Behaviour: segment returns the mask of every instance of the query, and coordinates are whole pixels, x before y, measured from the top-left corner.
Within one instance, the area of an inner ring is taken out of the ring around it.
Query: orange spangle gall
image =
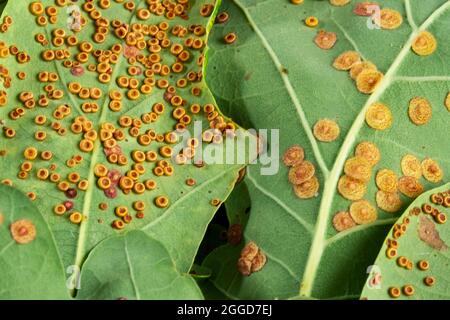
[[[423,271],[428,270],[430,266],[429,262],[426,260],[420,260],[417,264],[418,268]]]
[[[361,61],[360,55],[358,52],[354,51],[346,51],[341,54],[335,59],[333,63],[333,67],[338,70],[349,70],[353,67],[352,66]]]
[[[29,147],[25,149],[24,154],[24,158],[28,160],[35,160],[37,158],[38,154],[38,152],[36,148],[32,147]]]
[[[396,257],[397,255],[397,248],[396,248],[391,247],[387,249],[385,253],[387,258],[390,259],[392,259]]]
[[[412,44],[412,49],[417,55],[422,56],[426,56],[430,55],[436,51],[437,47],[437,41],[436,39],[430,32],[426,31],[422,31],[414,40]]]
[[[292,167],[289,172],[289,180],[292,184],[297,185],[302,183],[310,179],[314,176],[315,172],[315,168],[313,164],[308,161],[304,161],[299,164]]]
[[[335,214],[332,220],[332,222],[334,229],[338,232],[344,231],[353,227],[356,225],[349,212],[344,211],[340,211]]]
[[[165,196],[157,196],[154,201],[156,206],[160,208],[166,208],[169,204],[169,199]]]
[[[313,128],[313,133],[317,140],[324,142],[331,142],[337,139],[340,133],[340,129],[336,121],[328,119],[322,119],[317,121]]]
[[[359,200],[363,198],[367,191],[367,187],[365,183],[359,180],[353,178],[346,175],[342,175],[338,182],[338,191],[345,199],[352,200]]]
[[[66,208],[63,204],[59,204],[54,207],[54,212],[55,214],[60,216],[64,214],[64,212],[65,214],[67,209]]]
[[[26,244],[32,242],[36,237],[37,233],[36,228],[32,221],[25,219],[21,219],[23,220],[18,220],[14,222],[10,225],[10,230],[12,238],[19,244]]]
[[[320,30],[314,39],[315,44],[320,48],[326,50],[333,48],[337,40],[337,36],[336,33],[323,30]]]
[[[382,169],[377,172],[376,177],[376,184],[379,189],[379,190],[391,193],[397,191],[398,187],[398,178],[396,174],[392,170],[388,169]]]
[[[118,219],[113,221],[112,226],[114,229],[121,230],[125,227],[125,222],[122,220],[121,220]]]
[[[291,3],[295,5],[298,5],[303,3],[305,1],[303,0],[290,0]]]
[[[408,111],[408,114],[410,119],[414,124],[419,126],[427,123],[430,121],[432,114],[432,108],[430,102],[426,98],[420,97],[416,97],[410,100]]]
[[[401,293],[401,292],[400,288],[396,287],[391,287],[388,289],[388,293],[390,297],[395,299],[400,297]]]
[[[79,212],[73,212],[69,217],[69,221],[74,224],[80,224],[83,220],[83,215]]]
[[[366,112],[365,117],[366,123],[372,128],[378,130],[384,130],[388,128],[392,125],[392,114],[388,106],[384,104],[380,103],[375,103],[370,105]]]
[[[443,178],[443,171],[439,164],[434,160],[429,158],[423,160],[421,164],[422,172],[423,175],[425,179],[433,183],[437,183],[441,181]]]
[[[305,18],[304,23],[305,21],[305,25],[312,28],[317,26],[319,23],[319,19],[317,17],[313,16],[308,16],[310,17]]]
[[[236,33],[232,33],[234,32],[230,33],[229,33],[224,36],[224,40],[226,44],[230,44],[234,43],[237,39],[237,37]]]
[[[428,276],[423,279],[425,280],[423,280],[425,285],[430,287],[435,285],[436,281],[436,279],[435,278],[431,276]]]
[[[117,208],[116,206],[114,213],[115,211],[115,214],[119,217],[125,217],[129,212],[127,207],[123,206],[118,206]]]
[[[349,211],[352,218],[357,224],[367,224],[373,222],[377,219],[377,212],[375,208],[366,200],[358,200],[360,201],[353,202],[350,206],[350,207]]]
[[[408,260],[409,261],[406,257],[402,256],[399,256],[401,257],[398,257],[396,261],[398,266],[402,268],[406,268],[408,264]]]
[[[403,292],[406,296],[410,296],[414,295],[415,292],[415,288],[411,285],[407,285],[403,286],[402,290]]]

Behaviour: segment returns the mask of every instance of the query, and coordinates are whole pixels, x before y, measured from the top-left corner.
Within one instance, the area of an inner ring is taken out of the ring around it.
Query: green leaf
[[[409,297],[403,293],[397,299],[408,299],[435,300],[448,299],[450,295],[449,282],[447,275],[448,266],[450,259],[448,248],[450,241],[449,223],[440,224],[432,215],[422,212],[423,205],[429,205],[448,216],[449,212],[448,207],[432,203],[430,198],[432,195],[450,191],[450,183],[431,190],[418,197],[406,210],[395,225],[402,225],[406,218],[410,221],[407,225],[406,232],[397,239],[398,244],[397,255],[391,259],[387,258],[388,241],[392,241],[394,233],[394,226],[390,231],[373,266],[361,296],[364,299],[391,299],[389,288],[396,288],[403,292],[404,286],[411,285],[414,289],[415,293]],[[412,262],[413,266],[412,270],[399,266],[397,261],[401,256]],[[424,283],[425,277],[432,277],[436,280],[434,286],[428,286]],[[420,260],[430,263],[427,270],[420,269],[419,264]],[[418,211],[418,216],[412,213]],[[379,283],[377,277],[381,276]]]
[[[24,195],[19,191],[8,186],[0,185],[0,275],[0,299],[51,299],[68,299],[69,295],[65,286],[65,278],[63,266],[52,235],[49,226],[34,204]],[[34,225],[36,235],[33,241],[23,244],[17,243],[13,238],[10,229],[12,224],[22,220],[28,220]]]
[[[247,277],[242,276],[235,270],[240,247],[224,247],[216,249],[203,264],[213,269],[211,281],[231,298],[287,298],[299,295],[318,298],[358,298],[366,278],[366,269],[373,261],[388,229],[398,216],[378,209],[378,220],[337,234],[332,225],[332,218],[337,211],[347,211],[351,202],[338,195],[337,188],[346,160],[353,156],[356,145],[363,141],[375,143],[381,153],[381,161],[373,168],[365,197],[374,207],[377,188],[374,177],[379,169],[389,168],[402,177],[400,162],[405,153],[414,155],[421,161],[428,157],[438,162],[444,173],[443,180],[448,181],[450,150],[444,147],[447,140],[450,115],[443,103],[450,88],[449,65],[445,63],[449,48],[449,34],[450,2],[442,0],[422,1],[377,1],[382,7],[395,9],[403,16],[403,24],[396,30],[368,29],[368,18],[355,15],[353,11],[356,1],[342,7],[331,6],[329,1],[317,1],[305,0],[302,5],[295,5],[283,0],[260,1],[250,0],[226,0],[221,9],[229,14],[229,22],[215,25],[210,40],[210,63],[207,69],[208,82],[223,111],[245,126],[260,129],[280,129],[279,149],[281,155],[291,146],[297,144],[304,148],[306,159],[314,164],[320,184],[318,196],[308,200],[298,199],[288,179],[288,168],[281,163],[277,175],[260,175],[261,165],[249,166],[245,181],[251,198],[251,214],[245,230],[245,242],[254,241],[267,256],[267,262],[262,270]],[[335,70],[332,66],[334,59],[346,50],[356,50],[365,59],[373,62],[385,76],[379,87],[370,95],[360,93],[347,72]],[[381,102],[389,106],[393,117],[393,125],[384,131],[374,130],[365,123],[366,110],[375,102]],[[432,106],[432,118],[426,125],[416,126],[408,118],[408,103],[415,96],[427,97]],[[431,56],[420,57],[411,50],[411,43],[422,30],[429,30],[438,41],[437,50]],[[327,143],[316,140],[312,128],[317,121],[324,118],[335,120],[341,129],[336,141]],[[331,50],[321,50],[314,42],[317,32],[322,29],[337,34],[337,42]],[[304,20],[309,16],[315,16],[320,20],[317,28],[306,27]],[[235,31],[238,40],[228,46],[224,42],[224,35]],[[421,178],[420,182],[426,190],[436,185]],[[403,208],[413,200],[402,195]],[[278,146],[274,142],[269,148],[276,150]],[[244,201],[241,208],[248,206]]]
[[[195,281],[190,276],[181,274],[176,270],[175,265],[168,252],[161,243],[150,237],[141,231],[131,231],[123,235],[114,236],[103,241],[91,251],[83,267],[81,277],[81,285],[76,299],[122,299],[136,300],[190,299],[203,299],[202,294]]]
[[[93,129],[99,134],[102,125],[109,123],[120,129],[118,119],[125,115],[137,119],[152,111],[154,103],[162,103],[166,109],[155,122],[142,124],[139,134],[144,135],[150,129],[161,135],[172,131],[177,122],[172,116],[172,105],[163,97],[171,98],[154,84],[150,95],[141,94],[138,100],[127,99],[128,90],[119,88],[117,81],[118,76],[127,75],[131,62],[120,52],[116,65],[111,63],[111,81],[103,85],[98,80],[98,73],[86,70],[89,64],[97,65],[98,61],[90,53],[88,62],[83,64],[85,72],[81,78],[73,75],[70,68],[64,68],[62,60],[44,61],[41,56],[44,50],[57,49],[51,42],[52,35],[57,27],[65,30],[67,36],[75,35],[79,42],[91,41],[96,26],[86,11],[81,11],[88,24],[78,33],[69,30],[68,23],[73,7],[57,7],[57,22],[42,27],[35,24],[36,18],[29,11],[30,1],[10,1],[3,12],[3,17],[10,16],[13,22],[6,33],[2,33],[0,39],[8,46],[14,45],[31,57],[31,62],[19,64],[13,55],[0,60],[3,67],[7,68],[12,79],[8,89],[3,80],[0,86],[7,94],[8,103],[0,109],[1,126],[5,134],[9,128],[15,130],[16,136],[9,140],[3,133],[0,138],[0,179],[13,185],[24,193],[31,193],[36,196],[35,202],[49,226],[65,266],[80,266],[90,250],[107,237],[129,230],[142,230],[164,244],[170,253],[178,269],[188,273],[207,226],[218,208],[210,203],[214,199],[224,201],[232,190],[239,171],[244,164],[229,164],[207,165],[201,168],[189,164],[179,165],[167,158],[174,170],[173,176],[157,176],[152,172],[156,165],[151,162],[144,162],[145,172],[138,177],[139,183],[152,178],[158,184],[155,190],[146,190],[142,195],[132,191],[123,192],[117,187],[118,196],[110,200],[97,185],[98,179],[94,173],[96,164],[105,164],[109,170],[119,170],[121,175],[126,175],[133,167],[132,150],[158,152],[158,160],[164,159],[159,150],[168,143],[154,141],[148,146],[141,146],[126,127],[122,129],[125,139],[117,142],[128,161],[127,165],[121,166],[108,162],[102,143],[97,139],[91,152],[82,152],[78,146],[84,136],[72,132],[71,126],[77,117],[82,116],[91,121]],[[204,5],[211,4],[210,0],[193,1],[182,19],[177,16],[172,20],[153,13],[148,21],[137,19],[137,11],[148,7],[146,1],[136,1],[136,9],[128,11],[124,7],[124,3],[111,2],[111,7],[107,10],[96,8],[110,22],[114,19],[124,24],[145,23],[152,26],[166,21],[169,25],[166,37],[173,43],[183,44],[188,37],[205,42],[215,16],[217,5],[209,17],[201,17],[200,10]],[[148,75],[151,80],[166,80],[173,86],[190,71],[195,72],[197,77],[184,88],[176,88],[176,93],[186,102],[183,108],[193,121],[186,126],[189,132],[194,134],[194,121],[202,121],[204,129],[210,126],[203,111],[194,115],[189,108],[192,103],[217,105],[202,76],[203,66],[196,61],[208,52],[204,44],[199,50],[184,47],[190,52],[190,58],[184,64],[184,72],[178,73]],[[55,183],[37,178],[37,173],[40,168],[60,175],[62,181],[67,181],[69,173],[77,172],[89,185],[85,192],[74,183],[70,183],[70,187],[78,190],[73,210],[60,216],[54,214],[54,207],[68,200],[64,192],[60,191]],[[50,84],[65,94],[61,100],[50,99],[47,107],[24,108],[19,96],[22,92],[31,91],[36,101],[42,94],[49,96],[44,90],[46,84],[38,81],[38,72],[54,72],[60,80]],[[103,94],[100,99],[81,99],[78,95],[69,93],[68,85],[72,82],[79,82],[83,87],[100,89]],[[134,220],[122,231],[116,231],[111,225],[117,218],[113,210],[119,206],[126,206]],[[27,147],[34,147],[40,152],[36,160],[30,161],[33,166],[26,179],[20,179],[18,175],[24,162],[24,152]],[[110,110],[108,93],[114,88],[124,94],[122,110],[115,112]],[[94,43],[94,49],[108,50],[115,44],[125,45],[124,41],[114,35],[114,30],[111,26],[105,42],[100,44]],[[188,31],[184,37],[177,37],[172,34],[172,28],[178,25],[187,28],[194,25],[205,28],[198,36]],[[162,63],[170,67],[178,60],[170,51],[170,47],[161,49],[160,56]],[[54,112],[60,105],[70,105],[71,113],[62,120],[55,119]],[[137,219],[132,204],[138,200],[145,202],[144,219]],[[96,102],[100,109],[94,113],[85,113],[81,107],[83,102]],[[77,210],[85,218],[80,226],[69,222],[69,215]],[[156,207],[155,201],[158,196],[167,196],[171,205],[165,208]],[[42,45],[33,40],[38,33],[44,34],[50,44]],[[68,47],[71,56],[67,61],[75,61],[76,54],[80,52],[79,46]],[[75,155],[81,155],[84,159],[74,167],[69,167],[68,163]],[[15,121],[9,117],[18,106],[25,113]],[[54,157],[49,161],[41,160],[41,151],[51,151]],[[34,137],[37,131],[44,131],[48,137],[43,141],[36,141]],[[45,116],[47,120],[43,126],[35,124],[35,117],[39,115]],[[59,134],[50,126],[58,122],[67,133]],[[26,80],[19,80],[17,76],[18,71],[26,72]],[[195,179],[195,186],[187,186],[186,179]],[[190,92],[194,87],[202,92],[197,96]],[[54,5],[55,1],[43,0],[45,6]],[[109,207],[102,211],[98,206],[105,202]],[[150,53],[147,48],[139,52],[148,57]],[[134,77],[143,85],[143,75]],[[143,72],[146,68],[141,63],[135,63]],[[156,39],[147,34],[145,40]],[[227,152],[221,146],[217,152]],[[226,124],[232,121],[224,117]],[[24,36],[17,37],[18,32]]]
[[[0,14],[2,12],[7,3],[7,1],[6,0],[1,2],[0,3]]]

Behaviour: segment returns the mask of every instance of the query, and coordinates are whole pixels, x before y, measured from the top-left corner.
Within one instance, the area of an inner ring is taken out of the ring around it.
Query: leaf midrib
[[[385,91],[395,80],[395,76],[404,59],[410,52],[412,43],[419,33],[424,30],[445,12],[450,6],[450,2],[446,1],[427,18],[423,24],[412,32],[405,44],[389,68],[381,84],[369,98],[357,117],[347,135],[337,157],[330,175],[330,179],[326,179],[324,193],[319,211],[316,227],[316,232],[310,250],[310,252],[301,284],[300,289],[300,295],[305,296],[311,296],[313,285],[321,258],[326,247],[326,229],[329,218],[333,198],[337,185],[338,179],[348,155],[355,142],[357,135],[364,123],[365,118],[365,114],[370,105],[377,101]]]
[[[74,264],[80,268],[85,258],[85,245],[87,234],[87,230],[89,222],[89,215],[93,196],[95,180],[94,170],[101,148],[99,140],[95,141],[94,150],[91,157],[91,161],[89,169],[88,184],[90,187],[86,192],[82,212],[83,215],[87,220],[81,224],[78,236],[77,249]],[[108,103],[107,94],[102,105],[100,117],[96,126],[99,128],[106,118],[109,110],[107,105]],[[119,59],[114,68],[114,70],[111,76],[112,81],[108,87],[108,91],[113,86],[116,77],[124,60],[123,53],[119,58]],[[138,4],[135,7],[132,13],[128,24],[132,23],[135,17],[136,12],[144,0],[140,0]]]
[[[316,275],[323,253],[327,246],[333,242],[326,238],[326,231],[332,204],[339,177],[344,165],[345,161],[355,142],[357,135],[364,123],[366,111],[371,104],[377,101],[391,84],[398,80],[395,76],[403,61],[410,51],[412,42],[421,31],[425,30],[450,7],[450,0],[444,3],[430,15],[420,27],[416,26],[412,16],[411,8],[409,0],[405,0],[404,4],[406,9],[408,21],[411,27],[412,31],[407,41],[387,71],[382,83],[368,99],[358,115],[346,136],[337,156],[331,171],[328,170],[311,130],[304,112],[287,74],[283,72],[284,67],[273,49],[251,16],[249,10],[238,0],[232,0],[243,13],[251,27],[257,35],[270,56],[280,75],[295,107],[313,150],[315,157],[324,176],[325,186],[322,197],[313,238],[302,279],[299,292],[300,296],[311,296]]]

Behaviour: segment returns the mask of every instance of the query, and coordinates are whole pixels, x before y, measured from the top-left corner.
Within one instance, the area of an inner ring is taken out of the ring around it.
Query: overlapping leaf
[[[279,172],[271,176],[260,175],[259,166],[249,166],[245,180],[251,199],[250,217],[245,229],[245,242],[254,241],[266,253],[268,260],[262,271],[243,278],[235,269],[241,247],[221,246],[206,259],[205,265],[213,269],[212,283],[230,298],[286,298],[299,295],[320,298],[358,298],[366,277],[366,268],[372,264],[388,228],[396,219],[396,215],[379,210],[376,222],[338,233],[333,228],[331,220],[336,211],[348,210],[350,202],[337,194],[337,184],[347,158],[352,156],[356,145],[365,140],[376,144],[381,152],[381,160],[374,168],[365,198],[375,205],[376,184],[373,177],[379,169],[390,168],[401,177],[400,162],[404,154],[412,154],[421,160],[427,157],[436,160],[444,171],[444,181],[448,181],[450,150],[444,146],[449,133],[450,114],[443,104],[450,87],[448,55],[449,50],[450,2],[442,0],[377,1],[382,7],[397,10],[403,17],[403,24],[393,31],[366,27],[374,24],[370,18],[354,15],[353,10],[359,1],[352,1],[343,7],[332,6],[329,1],[305,1],[299,6],[283,0],[231,0],[224,2],[221,9],[230,15],[229,22],[215,25],[212,35],[208,80],[216,97],[226,112],[246,127],[280,129],[280,153],[296,143],[305,148],[305,158],[315,164],[320,183],[318,196],[309,200],[302,200],[296,197],[288,180],[288,168],[281,164]],[[338,55],[347,50],[357,50],[364,60],[371,60],[385,76],[383,82],[372,95],[359,93],[347,72],[337,71],[331,66]],[[393,116],[393,124],[388,130],[380,131],[369,128],[364,121],[366,111],[373,102],[382,102],[389,106]],[[415,96],[425,96],[432,104],[432,119],[427,125],[416,126],[408,118],[408,103]],[[340,125],[341,133],[336,142],[326,143],[317,141],[312,132],[313,125],[321,118],[333,119]],[[438,46],[435,54],[421,58],[411,50],[412,42],[422,30],[429,30],[437,40]],[[321,50],[313,41],[319,29],[337,33],[337,42],[331,50]],[[310,28],[303,23],[308,16],[316,16],[320,22],[317,28]],[[231,45],[224,45],[223,37],[230,32],[236,32],[237,41]],[[421,183],[428,189],[435,185],[422,179]],[[404,206],[412,200],[402,196]],[[241,206],[243,211],[248,204],[244,202]]]
[[[389,239],[393,241],[394,227],[390,231],[371,270],[372,270],[360,298],[367,299],[393,299],[388,290],[395,288],[400,291],[399,299],[424,299],[433,300],[449,299],[449,280],[447,274],[449,259],[448,247],[449,241],[449,227],[448,222],[441,224],[436,222],[436,218],[422,211],[423,205],[428,205],[442,213],[448,216],[449,210],[444,206],[432,203],[430,196],[449,191],[450,184],[446,184],[423,194],[413,202],[395,224],[400,225],[404,223],[406,217],[409,221],[406,231],[398,240],[397,255],[390,259],[386,255]],[[403,257],[412,262],[413,266],[411,270],[400,266],[398,261]],[[414,294],[408,296],[403,293],[405,286],[413,286]],[[420,266],[421,261],[430,264],[426,270],[422,270]],[[431,285],[426,284],[426,277],[434,279],[435,283]],[[437,248],[436,244],[442,241],[442,248]],[[429,233],[429,237],[423,236],[426,229]]]

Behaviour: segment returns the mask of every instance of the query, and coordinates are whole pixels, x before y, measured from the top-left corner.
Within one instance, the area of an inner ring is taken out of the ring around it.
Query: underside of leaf
[[[282,164],[277,175],[261,176],[257,167],[249,166],[244,182],[249,190],[251,208],[241,244],[217,248],[204,262],[214,271],[210,281],[229,298],[287,298],[299,295],[320,298],[357,298],[367,276],[366,269],[371,264],[390,225],[396,221],[398,215],[415,197],[439,183],[447,181],[450,168],[449,151],[443,144],[447,139],[450,115],[444,103],[450,89],[449,64],[444,61],[448,51],[448,20],[450,16],[450,3],[444,0],[428,1],[379,1],[369,9],[362,1],[349,1],[341,6],[332,5],[332,1],[304,1],[301,5],[279,0],[259,2],[250,0],[225,1],[221,9],[229,15],[229,20],[215,27],[212,34],[208,80],[214,94],[226,112],[243,125],[280,130],[279,148],[281,155],[297,146],[303,149],[304,155],[299,164],[286,166]],[[264,269],[247,277],[239,274],[236,266],[243,244],[254,241],[268,258]],[[317,178],[320,185],[316,193],[305,197],[310,189],[313,177]],[[231,44],[224,44],[224,36],[234,32],[238,39]],[[308,176],[306,169],[300,167],[307,160],[316,171]],[[249,205],[243,200],[241,209]]]

